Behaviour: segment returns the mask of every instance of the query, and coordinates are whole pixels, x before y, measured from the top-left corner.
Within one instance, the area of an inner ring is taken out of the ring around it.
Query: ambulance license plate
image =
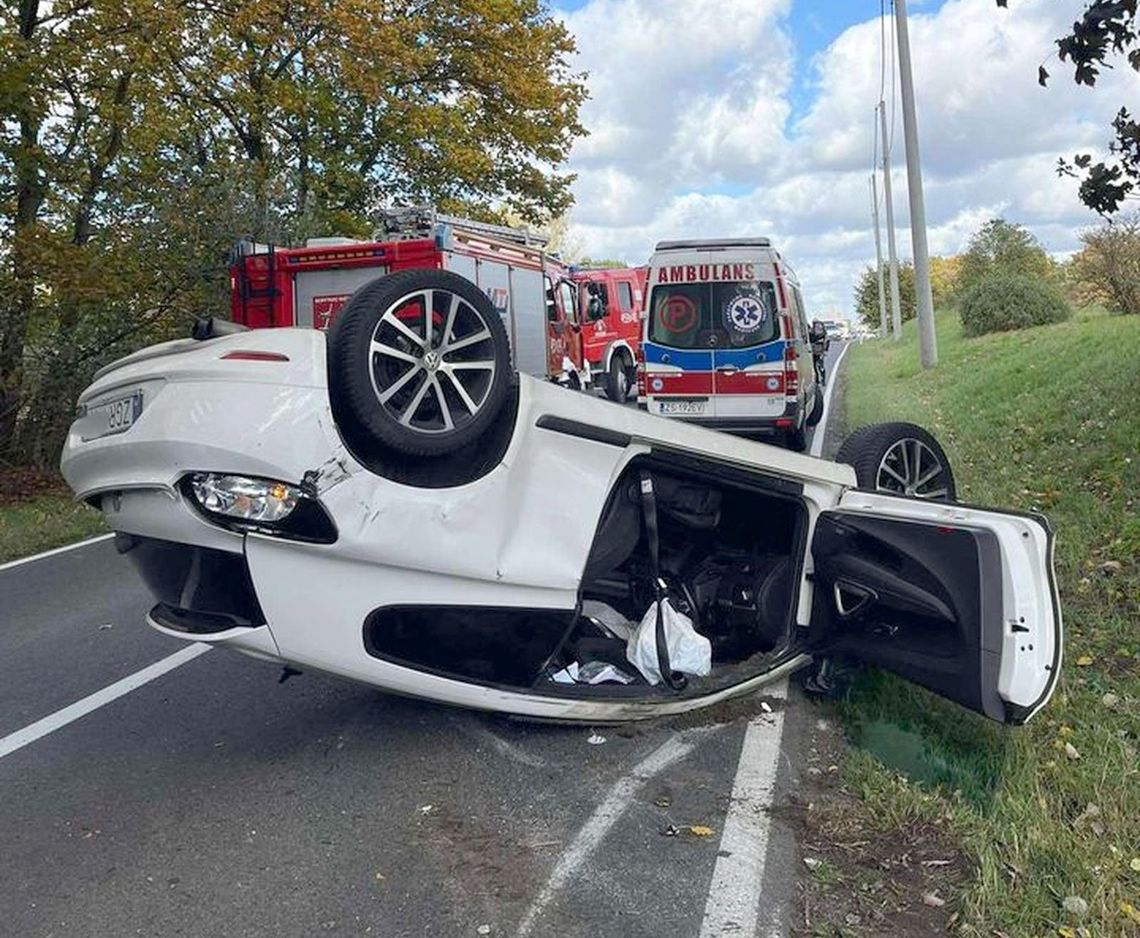
[[[660,409],[661,414],[666,415],[697,416],[705,415],[708,400],[672,400],[661,402]]]

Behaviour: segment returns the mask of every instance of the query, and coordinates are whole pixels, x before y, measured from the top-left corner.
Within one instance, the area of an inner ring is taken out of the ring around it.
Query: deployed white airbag
[[[667,598],[662,601],[662,611],[665,638],[671,670],[694,676],[707,676],[711,670],[711,646],[708,639],[696,632],[689,617],[675,609]],[[626,656],[630,663],[635,666],[651,686],[661,682],[656,643],[657,603],[653,602],[646,612],[628,642]]]

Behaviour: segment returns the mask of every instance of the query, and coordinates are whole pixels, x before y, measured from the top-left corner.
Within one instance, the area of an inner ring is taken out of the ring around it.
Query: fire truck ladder
[[[412,206],[381,210],[379,214],[379,228],[374,236],[376,240],[408,240],[434,237],[441,225],[468,233],[486,236],[527,246],[544,248],[550,239],[527,228],[519,228],[471,220],[439,213],[432,206]]]

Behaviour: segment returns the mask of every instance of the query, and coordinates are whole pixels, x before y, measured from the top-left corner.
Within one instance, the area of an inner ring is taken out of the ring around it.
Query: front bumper
[[[81,408],[130,395],[142,395],[142,410],[127,431],[85,440],[82,419],[71,426],[61,457],[61,472],[77,496],[101,508],[114,531],[239,551],[241,539],[206,522],[188,506],[177,484],[188,472],[216,472],[262,477],[299,485],[308,473],[319,473],[331,457],[347,459],[331,416],[325,374],[324,336],[311,330],[267,330],[206,341],[165,356],[139,356],[107,371],[81,395]],[[250,348],[280,353],[281,361],[236,361],[225,358],[230,351]]]

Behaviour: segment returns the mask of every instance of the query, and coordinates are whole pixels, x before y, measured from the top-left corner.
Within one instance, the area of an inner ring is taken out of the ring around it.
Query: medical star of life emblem
[[[725,309],[725,317],[729,325],[739,332],[748,333],[755,331],[761,326],[765,317],[765,309],[759,298],[752,294],[738,293],[730,301]]]

